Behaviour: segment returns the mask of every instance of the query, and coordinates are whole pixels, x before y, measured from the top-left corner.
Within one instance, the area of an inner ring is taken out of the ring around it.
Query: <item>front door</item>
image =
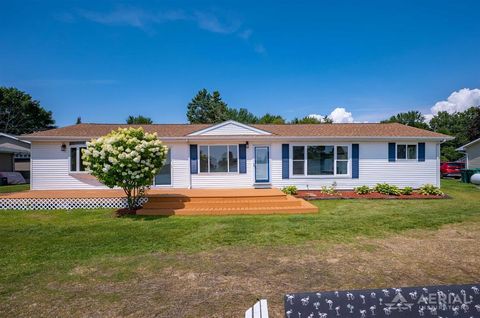
[[[255,182],[269,182],[269,147],[267,146],[255,146]]]

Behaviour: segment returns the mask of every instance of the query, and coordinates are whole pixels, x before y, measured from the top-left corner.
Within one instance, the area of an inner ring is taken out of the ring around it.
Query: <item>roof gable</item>
[[[231,120],[225,122],[194,132],[187,136],[233,136],[256,135],[273,135],[270,132]]]

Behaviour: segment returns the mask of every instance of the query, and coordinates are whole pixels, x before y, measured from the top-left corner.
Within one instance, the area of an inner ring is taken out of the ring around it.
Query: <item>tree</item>
[[[395,122],[410,126],[419,128],[424,129],[429,129],[429,125],[425,122],[425,118],[423,114],[421,112],[412,110],[404,113],[398,113],[397,115],[391,116],[388,120],[380,121],[383,123],[391,123]]]
[[[41,106],[39,101],[33,100],[30,95],[15,88],[0,87],[0,132],[16,135],[26,134],[38,131],[54,128],[55,122],[52,117],[52,112],[46,110]]]
[[[82,122],[80,115],[78,118],[77,116],[76,124],[81,124]]]
[[[334,121],[327,116],[324,116],[322,120],[312,116],[306,116],[302,118],[295,118],[289,123],[292,124],[330,124]]]
[[[98,180],[110,188],[119,187],[123,189],[127,197],[128,209],[132,212],[140,207],[140,199],[144,197],[146,191],[152,183],[153,179],[165,162],[168,150],[157,137],[156,133],[152,134],[144,132],[142,128],[119,128],[119,129],[99,138],[87,143],[87,147],[83,150],[82,157],[87,172],[98,178]]]
[[[285,124],[285,120],[282,116],[278,115],[273,115],[268,113],[263,116],[259,118],[258,123],[261,124]]]
[[[151,118],[142,116],[143,115],[134,116],[130,115],[126,120],[126,123],[129,124],[153,124],[153,122]]]
[[[250,112],[245,108],[236,109],[234,108],[228,108],[227,114],[227,118],[228,120],[232,120],[246,124],[254,124],[258,122],[258,118],[252,113]]]
[[[222,100],[219,91],[214,91],[212,95],[205,89],[201,89],[197,94],[191,101],[188,105],[187,113],[187,117],[190,123],[201,123],[212,124],[221,122],[227,120],[228,116],[228,107],[226,103]]]
[[[433,131],[453,136],[455,137],[455,139],[442,143],[441,148],[441,153],[442,161],[454,161],[459,159],[464,155],[456,151],[457,148],[480,137],[480,125],[478,124],[480,115],[480,107],[472,107],[462,112],[458,112],[451,114],[447,112],[440,112],[431,119],[430,126]]]
[[[476,107],[471,107],[471,112],[472,118],[470,119],[470,123],[468,127],[467,128],[467,136],[470,141],[480,138],[480,106]]]

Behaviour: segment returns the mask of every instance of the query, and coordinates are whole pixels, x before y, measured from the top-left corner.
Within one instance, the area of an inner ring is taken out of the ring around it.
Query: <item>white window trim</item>
[[[418,143],[396,143],[395,146],[395,152],[396,160],[399,161],[409,161],[414,162],[418,161]],[[414,145],[416,148],[416,157],[413,159],[409,159],[408,156],[408,146],[410,145]],[[406,158],[398,158],[398,148],[399,144],[401,146],[406,146]]]
[[[205,175],[219,175],[223,174],[226,175],[230,175],[239,174],[239,165],[240,161],[239,154],[239,144],[198,144],[197,148],[198,168],[198,174]],[[229,172],[231,171],[223,172],[210,172],[210,147],[213,146],[226,146],[227,148],[227,167],[229,171],[230,169],[230,164],[229,159],[230,161],[228,154],[230,145],[231,146],[236,146],[237,150],[237,171],[235,172]],[[201,171],[200,156],[200,147],[208,147],[207,159],[207,164],[208,170],[207,172],[203,172]]]
[[[352,149],[351,144],[347,144],[339,143],[341,144],[331,143],[294,143],[289,145],[289,178],[294,179],[329,179],[333,178],[338,179],[347,178],[351,178],[352,164]],[[334,146],[334,166],[333,168],[334,174],[328,175],[307,175],[308,167],[308,162],[307,158],[308,154],[307,149],[308,146]],[[293,146],[304,146],[304,174],[293,174]],[[337,146],[342,146],[347,147],[348,151],[348,160],[340,159],[340,161],[347,161],[347,174],[337,174]]]
[[[80,164],[81,148],[86,148],[86,144],[75,144],[73,145],[69,145],[68,148],[68,159],[69,157],[68,165],[68,169],[69,173],[76,173],[74,174],[81,173],[89,173],[86,171],[81,171],[80,168]],[[71,170],[71,159],[72,161],[71,154],[71,150],[72,148],[76,148],[77,149],[76,154],[76,170],[74,171]]]

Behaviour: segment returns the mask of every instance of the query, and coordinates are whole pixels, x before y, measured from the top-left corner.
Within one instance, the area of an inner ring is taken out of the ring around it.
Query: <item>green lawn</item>
[[[480,222],[480,190],[472,185],[462,184],[455,180],[444,180],[442,189],[453,198],[442,200],[329,200],[313,202],[319,207],[319,213],[308,215],[235,216],[217,217],[140,217],[114,218],[111,210],[77,211],[72,212],[60,211],[0,211],[0,297],[8,297],[21,286],[47,280],[54,274],[56,280],[76,266],[107,262],[111,258],[146,255],[158,252],[182,252],[191,253],[211,250],[218,247],[228,248],[232,246],[283,246],[317,242],[332,244],[355,241],[358,237],[377,238],[411,229],[436,229],[443,225],[467,221]]]
[[[0,186],[0,193],[8,193],[15,192],[26,191],[30,189],[30,185],[28,184],[21,184],[17,185],[14,185]]]

